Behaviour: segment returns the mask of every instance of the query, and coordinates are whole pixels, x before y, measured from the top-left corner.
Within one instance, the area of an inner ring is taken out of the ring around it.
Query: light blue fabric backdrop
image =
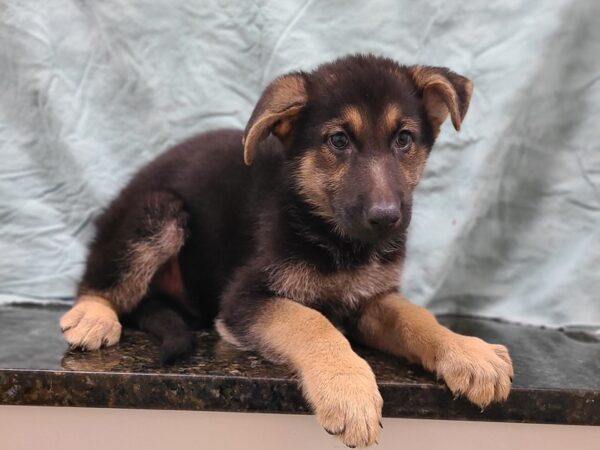
[[[308,68],[350,52],[375,52],[408,64],[423,63],[446,66],[475,80],[472,104],[460,135],[446,123],[418,191],[403,290],[413,300],[431,307],[438,312],[460,312],[543,324],[600,324],[600,4],[595,0],[525,0],[474,2],[441,0],[413,1],[295,1],[85,0],[3,0],[0,4],[0,300],[24,299],[53,300],[72,296],[93,231],[92,220],[137,168],[172,144],[195,133],[215,127],[243,126],[262,88],[275,76],[291,69]]]

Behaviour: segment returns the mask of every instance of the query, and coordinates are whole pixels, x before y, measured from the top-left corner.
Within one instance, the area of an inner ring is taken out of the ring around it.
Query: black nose
[[[366,217],[370,227],[378,231],[383,231],[395,225],[401,219],[401,212],[398,205],[390,204],[383,205],[373,205],[367,212]]]

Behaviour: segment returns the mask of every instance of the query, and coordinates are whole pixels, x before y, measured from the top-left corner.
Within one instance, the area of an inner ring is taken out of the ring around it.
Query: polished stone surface
[[[305,413],[308,409],[299,392],[297,381],[287,368],[269,363],[254,353],[238,351],[217,338],[214,332],[196,333],[196,350],[194,356],[174,366],[159,367],[157,345],[142,332],[126,330],[118,346],[94,352],[69,351],[58,330],[58,320],[65,307],[0,306],[0,404],[176,409]],[[584,330],[559,331],[466,317],[442,317],[441,321],[456,331],[507,345],[511,352],[515,367],[514,387],[508,402],[481,410],[462,399],[454,399],[446,387],[427,372],[402,360],[362,348],[357,348],[358,353],[365,357],[375,372],[385,402],[384,415],[391,417],[411,417],[600,425],[600,341]]]

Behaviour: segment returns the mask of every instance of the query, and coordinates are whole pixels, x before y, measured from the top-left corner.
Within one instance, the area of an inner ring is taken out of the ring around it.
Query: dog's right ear
[[[283,140],[291,131],[293,122],[297,115],[305,106],[307,102],[306,81],[306,74],[299,72],[295,72],[277,78],[265,89],[254,110],[245,129],[243,140],[244,152],[244,160],[247,165],[252,165],[258,144],[262,141],[271,133]]]

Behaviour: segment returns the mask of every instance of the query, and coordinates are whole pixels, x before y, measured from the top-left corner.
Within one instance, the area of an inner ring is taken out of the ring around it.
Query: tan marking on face
[[[324,122],[321,127],[321,132],[322,136],[328,136],[338,132],[345,132],[344,126],[346,122],[341,118],[334,118]]]
[[[402,124],[401,128],[409,131],[416,135],[418,134],[420,127],[420,123],[410,118],[402,118],[401,123]]]
[[[326,169],[332,171],[336,169],[336,167],[341,166],[338,162],[338,158],[333,154],[329,147],[327,143],[324,143],[320,148],[320,155],[326,164],[327,165]]]
[[[262,311],[251,332],[258,340],[261,351],[272,359],[287,363],[298,373],[305,398],[312,407],[320,424],[329,432],[338,436],[344,444],[354,447],[371,445],[377,440],[383,402],[377,386],[373,372],[365,361],[353,352],[348,341],[321,313],[285,298],[274,298]]]
[[[459,335],[440,325],[432,314],[424,308],[410,303],[398,293],[376,297],[365,304],[357,328],[358,338],[365,344],[382,351],[420,363],[428,370],[434,371],[444,379],[453,393],[466,396],[469,400],[481,407],[486,406],[492,402],[506,400],[510,391],[511,379],[514,372],[506,347],[487,343],[478,338]]]
[[[335,216],[331,208],[326,191],[328,181],[328,174],[317,161],[317,154],[316,150],[308,150],[301,158],[300,164],[294,174],[295,181],[299,192],[303,199],[316,209],[314,210],[324,218],[331,220]]]
[[[363,116],[359,107],[353,105],[349,105],[343,108],[341,116],[343,121],[346,122],[356,136],[360,136],[363,135],[365,127],[365,121]]]
[[[383,131],[389,135],[395,132],[398,126],[399,120],[401,117],[401,111],[398,105],[394,103],[389,103],[391,104],[386,105],[382,118]]]
[[[340,190],[347,171],[347,165],[335,156],[327,144],[323,144],[320,149],[319,157],[319,161],[323,161],[323,165],[317,162],[321,167],[321,169],[325,174],[326,184],[323,186],[326,193],[334,194]]]
[[[425,146],[421,146],[415,145],[413,149],[409,153],[404,156],[401,167],[405,178],[412,191],[416,187],[420,180],[424,171],[428,155],[428,152]]]
[[[91,295],[81,295],[77,300],[74,306],[61,317],[60,326],[64,336],[67,341],[71,346],[81,348],[85,350],[94,350],[104,346],[110,346],[115,344],[120,340],[121,328],[113,303],[105,298]]]
[[[418,135],[420,127],[419,122],[413,119],[406,117],[402,117],[401,111],[398,105],[391,103],[385,107],[382,121],[383,125],[383,132],[390,136],[395,136],[395,133],[404,130],[410,131],[414,135]],[[413,144],[413,148],[404,156],[401,167],[405,178],[412,190],[416,187],[422,175],[427,157],[427,152],[425,148],[421,148]],[[372,177],[376,181],[375,188],[384,189],[388,189],[387,185],[380,183],[385,183],[385,167],[375,160],[371,164]]]
[[[385,264],[375,261],[367,264],[363,267],[352,270],[338,271],[329,274],[325,274],[319,271],[313,266],[301,261],[288,261],[284,263],[273,264],[266,269],[270,288],[279,295],[289,298],[307,305],[314,304],[319,301],[330,301],[336,304],[350,308],[356,307],[364,300],[398,287],[402,268],[401,264]]]
[[[403,117],[400,106],[394,103],[386,104],[382,118],[382,131],[387,135],[393,135],[396,131],[407,130],[417,135],[419,130],[420,125],[418,121],[408,117]]]
[[[330,174],[329,179],[327,186],[328,191],[334,193],[338,192],[342,188],[342,184],[347,171],[347,166],[343,164],[339,164]]]

